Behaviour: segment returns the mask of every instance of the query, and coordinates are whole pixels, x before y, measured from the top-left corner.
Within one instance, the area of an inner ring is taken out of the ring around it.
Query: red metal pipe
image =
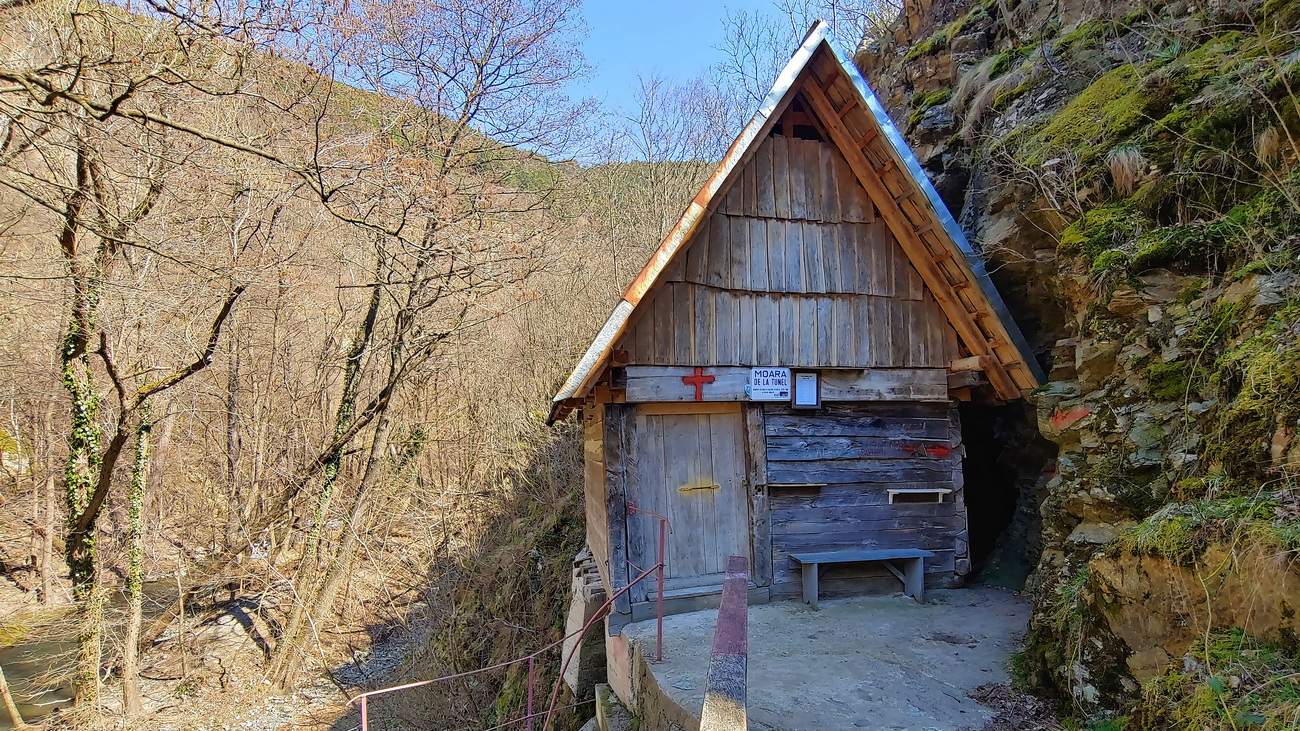
[[[642,572],[626,586],[620,589],[610,597],[606,601],[575,635],[579,638],[574,647],[580,647],[585,634],[596,621],[603,618],[618,597],[629,590],[661,566],[656,566]],[[543,725],[543,731],[550,731],[553,712],[557,710],[555,705],[558,700],[560,686],[567,668],[575,653],[563,659],[560,672],[554,683]]]
[[[668,522],[667,518],[661,517],[659,523],[659,528],[657,580],[657,612],[656,660],[662,662],[664,658],[663,641],[664,591],[667,532]]]
[[[529,657],[528,661],[527,678],[527,687],[526,718],[525,727],[526,731],[532,731],[533,727],[534,680],[534,657]]]

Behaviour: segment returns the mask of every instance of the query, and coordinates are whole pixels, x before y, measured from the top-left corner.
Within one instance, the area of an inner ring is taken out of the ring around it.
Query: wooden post
[[[763,409],[762,404],[745,404],[743,416],[746,446],[747,481],[749,494],[752,550],[753,579],[756,586],[768,586],[772,577],[772,552],[766,464],[767,459]]]
[[[603,444],[605,458],[606,508],[608,525],[610,590],[615,595],[614,610],[623,614],[631,614],[631,603],[627,592],[620,592],[630,581],[628,557],[627,530],[628,526],[626,485],[627,467],[625,460],[630,442],[628,424],[633,414],[633,406],[621,404],[607,404],[605,414]]]
[[[815,563],[803,563],[801,570],[802,594],[803,600],[815,610],[819,608],[818,599],[818,580],[819,564]]]
[[[924,578],[923,558],[904,559],[905,585],[905,594],[912,597],[918,602],[923,602]]]

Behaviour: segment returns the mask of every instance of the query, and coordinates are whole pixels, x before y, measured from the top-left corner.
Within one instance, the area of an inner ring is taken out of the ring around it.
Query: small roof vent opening
[[[794,99],[775,125],[772,130],[772,135],[792,138],[825,142],[829,139],[816,116],[810,112],[808,107],[800,94]]]

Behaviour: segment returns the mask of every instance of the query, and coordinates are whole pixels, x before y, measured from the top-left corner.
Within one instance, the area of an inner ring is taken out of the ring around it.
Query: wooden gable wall
[[[631,326],[618,345],[629,365],[782,366],[861,368],[920,367],[943,368],[959,356],[956,333],[884,222],[876,218],[873,204],[834,145],[820,141],[770,135],[731,182],[717,206],[640,307]]]

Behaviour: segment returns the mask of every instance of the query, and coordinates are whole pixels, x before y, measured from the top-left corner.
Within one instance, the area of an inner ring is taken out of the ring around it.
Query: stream
[[[68,677],[49,677],[52,665],[63,664],[69,668],[78,648],[73,624],[63,618],[51,621],[39,620],[40,625],[28,636],[0,648],[0,665],[21,715],[26,722],[33,723],[72,704],[72,693]],[[176,597],[176,586],[172,579],[145,583],[144,621],[145,625]],[[127,603],[125,592],[115,592],[105,610],[105,623],[122,623],[125,619]],[[0,710],[0,731],[7,731],[13,727],[7,714]],[[118,633],[121,628],[107,628],[106,632]]]

